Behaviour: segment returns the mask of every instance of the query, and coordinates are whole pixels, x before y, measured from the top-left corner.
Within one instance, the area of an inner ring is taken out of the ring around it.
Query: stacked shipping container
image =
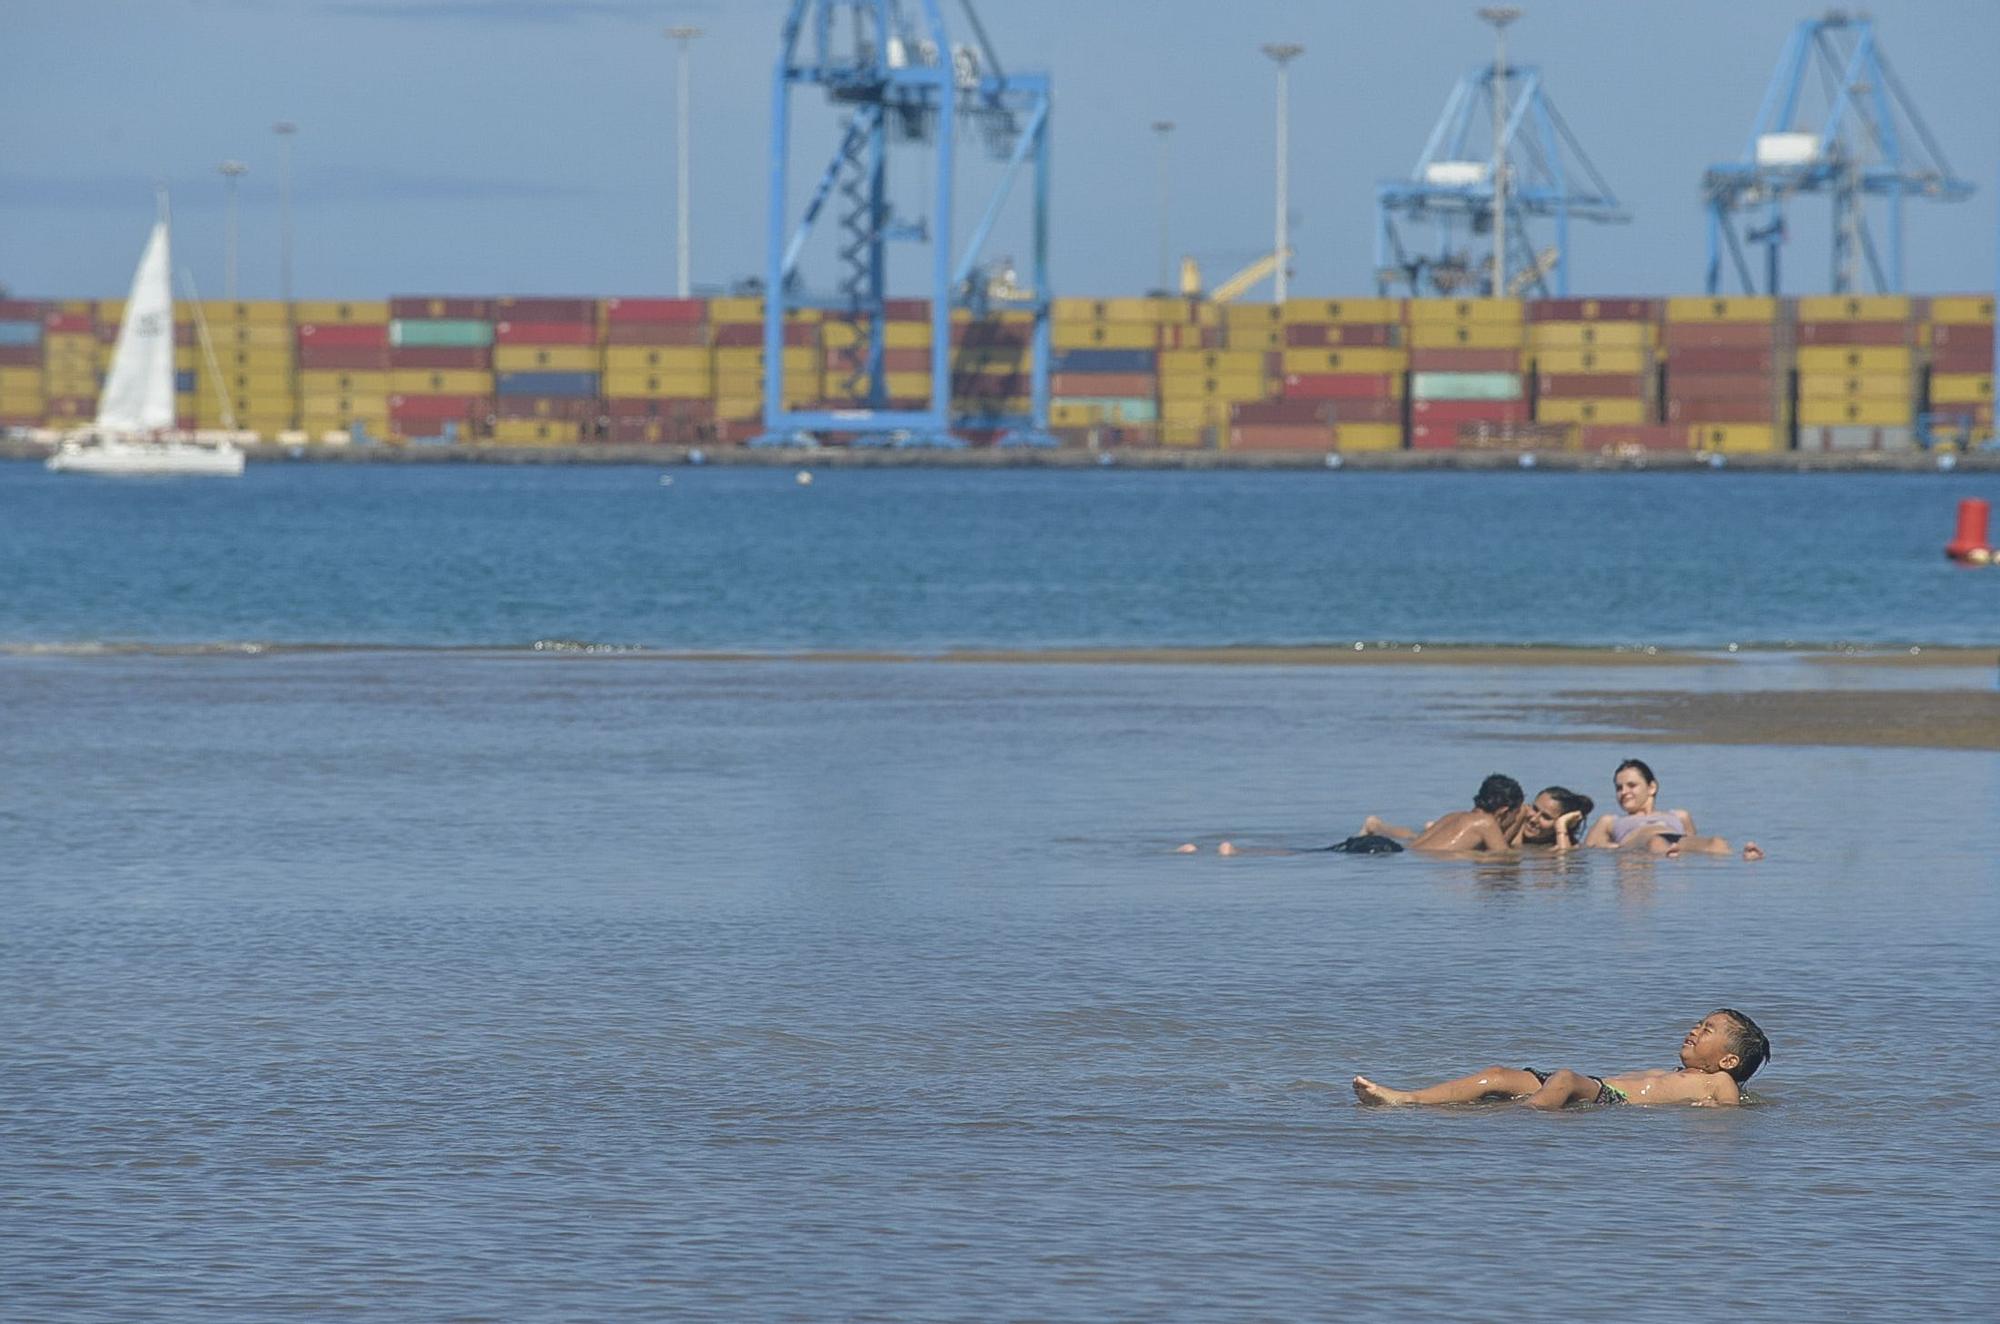
[[[1399,301],[1366,298],[1349,300],[1289,299],[1278,311],[1276,342],[1278,373],[1273,399],[1238,403],[1230,409],[1230,449],[1340,451],[1395,449],[1402,445],[1407,361]]]
[[[1976,438],[1992,438],[1995,431],[1995,300],[1987,296],[1940,296],[1927,300],[1927,312],[1919,334],[1928,356],[1924,397],[1930,413],[1943,425],[1963,430],[1963,434]]]
[[[1637,298],[1576,299],[1564,298],[1528,303],[1529,349],[1533,367],[1533,408],[1538,423],[1574,426],[1576,444],[1585,450],[1686,448],[1685,432],[1659,423],[1657,344],[1659,307],[1657,301]]]
[[[301,429],[315,436],[360,426],[372,435],[389,431],[391,383],[389,302],[385,301],[309,301],[298,304],[296,314]]]
[[[712,438],[715,421],[715,359],[709,342],[708,301],[699,299],[615,298],[604,302],[601,319],[603,330],[603,390],[607,440],[621,444],[706,441]]]
[[[596,301],[578,298],[509,297],[497,300],[493,309],[494,414],[491,423],[491,439],[501,444],[572,445],[599,434],[602,357]]]
[[[406,438],[445,435],[448,427],[462,434],[483,436],[494,406],[493,332],[490,301],[478,298],[419,296],[395,296],[389,302],[390,421],[393,432]]]
[[[1171,426],[1185,410],[1162,382],[1161,343],[1180,345],[1183,326],[1192,314],[1184,301],[1128,298],[1098,300],[1066,298],[1055,300],[1051,310],[1051,430],[1062,440],[1088,444],[1152,444],[1161,440],[1162,418]],[[1178,431],[1165,440],[1178,444]]]
[[[1662,339],[1665,368],[1666,422],[1681,427],[1693,449],[1737,453],[1779,450],[1787,448],[1791,421],[1789,378],[1793,334],[1776,299],[1756,297],[1688,297],[1667,299]]]
[[[43,343],[45,306],[38,301],[0,299],[0,426],[39,426],[47,412],[44,388]]]
[[[1905,296],[1835,296],[1800,298],[1796,308],[1797,449],[1813,451],[1902,449],[1913,445],[1916,327],[1911,320],[1911,301]]]
[[[1524,305],[1517,299],[1417,300],[1406,303],[1406,319],[1411,361],[1409,445],[1414,449],[1454,448],[1460,446],[1546,444],[1549,438],[1529,432],[1530,417],[1523,374]]]

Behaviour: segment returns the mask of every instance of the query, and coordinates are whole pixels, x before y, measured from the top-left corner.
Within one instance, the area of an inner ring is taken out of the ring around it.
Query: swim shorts
[[[1406,849],[1399,841],[1385,835],[1371,833],[1352,836],[1325,849],[1332,852],[1358,854],[1378,854],[1401,853]]]
[[[1596,1081],[1599,1087],[1596,1095],[1591,1101],[1591,1106],[1605,1106],[1628,1103],[1629,1099],[1625,1092],[1609,1085],[1601,1078],[1589,1078]],[[1545,1084],[1553,1073],[1533,1068],[1520,1068],[1535,1077],[1539,1084]]]

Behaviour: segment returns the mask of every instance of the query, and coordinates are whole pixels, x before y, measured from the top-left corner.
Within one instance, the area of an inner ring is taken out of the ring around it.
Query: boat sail
[[[243,452],[231,443],[203,443],[176,432],[174,342],[169,221],[163,205],[141,259],[126,304],[94,424],[82,435],[65,439],[45,463],[49,470],[99,473],[240,476],[244,466]]]

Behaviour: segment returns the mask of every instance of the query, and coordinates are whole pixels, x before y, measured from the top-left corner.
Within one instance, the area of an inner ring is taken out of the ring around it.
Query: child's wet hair
[[[1761,1066],[1770,1059],[1770,1043],[1764,1032],[1748,1015],[1730,1008],[1722,1008],[1711,1014],[1728,1017],[1731,1023],[1730,1049],[1740,1059],[1735,1067],[1728,1069],[1728,1073],[1740,1084],[1747,1082]]]
[[[1484,778],[1474,799],[1475,808],[1491,813],[1520,807],[1524,800],[1524,793],[1519,783],[1512,777],[1496,773]]]

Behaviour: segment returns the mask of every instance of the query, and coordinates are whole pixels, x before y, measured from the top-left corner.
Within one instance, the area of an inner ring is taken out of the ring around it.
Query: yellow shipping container
[[[1394,324],[1403,321],[1402,300],[1387,298],[1357,298],[1353,299],[1289,299],[1281,307],[1280,320],[1287,324]]]
[[[203,315],[212,330],[218,326],[242,326],[247,325],[284,327],[288,321],[288,306],[280,300],[228,302],[205,301],[201,304]]]
[[[1196,423],[1180,423],[1163,421],[1155,428],[1160,445],[1181,448],[1200,447],[1208,444],[1214,434],[1208,425]]]
[[[300,324],[386,325],[390,319],[387,301],[302,301],[295,304],[295,321]]]
[[[1262,373],[1264,369],[1264,354],[1259,351],[1231,350],[1167,350],[1158,355],[1157,366],[1160,376]]]
[[[211,391],[218,380],[227,386],[232,394],[251,394],[269,396],[291,395],[293,388],[293,379],[289,373],[281,371],[234,371],[226,367],[219,378],[213,373],[198,373],[196,380],[197,390],[204,393]]]
[[[1689,447],[1694,450],[1739,453],[1769,452],[1784,449],[1784,444],[1777,428],[1763,424],[1731,424],[1698,425],[1689,429]]]
[[[1284,350],[1285,338],[1282,327],[1259,325],[1225,328],[1224,337],[1228,349],[1235,350]]]
[[[1881,426],[1908,425],[1914,421],[1914,402],[1906,397],[1898,400],[1866,399],[1801,399],[1798,410],[1798,422],[1803,426],[1841,426],[1848,425]]]
[[[711,372],[620,371],[605,374],[602,383],[602,394],[607,398],[632,397],[652,397],[686,399],[704,399],[714,395],[715,380]]]
[[[1621,424],[1637,424],[1651,421],[1647,402],[1633,398],[1594,397],[1590,398],[1542,398],[1536,403],[1535,413],[1537,422]]]
[[[1367,347],[1333,349],[1313,348],[1295,348],[1282,351],[1281,368],[1286,375],[1303,374],[1390,374],[1403,372],[1409,363],[1408,352],[1402,349]]]
[[[1183,301],[1172,299],[1120,298],[1103,299],[1059,298],[1052,301],[1051,320],[1055,323],[1142,323],[1153,325],[1165,322],[1179,323],[1187,320],[1187,306]]]
[[[1545,322],[1529,324],[1529,345],[1538,349],[1602,348],[1639,349],[1651,347],[1655,342],[1655,333],[1652,324],[1638,322]]]
[[[261,372],[279,375],[289,374],[295,367],[296,359],[289,349],[273,347],[246,349],[234,349],[218,346],[215,351],[215,361],[224,372]],[[204,352],[196,357],[197,368],[205,369],[209,367],[208,356]]]
[[[1558,349],[1537,352],[1533,356],[1536,371],[1546,375],[1595,374],[1611,374],[1630,376],[1645,372],[1649,366],[1647,352],[1635,349]]]
[[[728,323],[761,322],[764,317],[763,299],[756,297],[719,297],[710,299],[708,303],[708,320],[711,324]]]
[[[1239,327],[1265,329],[1280,325],[1282,321],[1282,308],[1276,304],[1262,303],[1231,303],[1220,305],[1223,326],[1232,330]]]
[[[484,396],[493,394],[494,377],[491,372],[476,370],[395,369],[390,372],[391,394],[432,394],[474,396]]]
[[[1522,323],[1415,323],[1409,327],[1409,342],[1412,348],[1425,349],[1459,348],[1478,349],[1519,349],[1524,343]]]
[[[883,341],[885,348],[929,348],[934,341],[930,322],[904,322],[892,321],[885,323]]]
[[[1912,314],[1912,301],[1908,296],[1896,295],[1859,296],[1855,295],[1802,296],[1797,302],[1796,317],[1799,322],[1863,321],[1908,321]]]
[[[1270,390],[1263,374],[1233,374],[1164,376],[1159,379],[1159,392],[1161,400],[1200,398],[1239,402],[1265,399]]]
[[[604,369],[607,374],[646,371],[680,374],[711,371],[714,363],[712,350],[706,347],[609,346],[604,351]]]
[[[546,346],[511,344],[494,347],[493,356],[494,371],[499,372],[597,372],[601,365],[600,350],[593,346]]]
[[[1934,296],[1929,302],[1929,321],[1938,324],[1989,324],[1995,322],[1995,299],[1989,295]]]
[[[1797,367],[1802,374],[1909,373],[1912,365],[1912,350],[1902,347],[1886,347],[1814,346],[1797,349]]]
[[[720,421],[747,421],[761,417],[763,410],[763,401],[761,395],[737,395],[717,398],[715,405],[715,416]]]
[[[733,376],[745,371],[761,372],[764,363],[763,350],[759,348],[733,347],[714,350],[714,366],[717,373],[727,373]]]
[[[210,343],[219,351],[242,349],[279,349],[290,353],[295,344],[293,331],[285,325],[253,324],[221,325],[211,323],[208,329]]]
[[[386,371],[350,371],[315,370],[299,373],[299,388],[302,396],[368,394],[375,393],[385,396],[390,393],[390,373]]]
[[[1995,385],[1993,376],[1985,374],[1934,374],[1931,379],[1931,398],[1934,403],[1954,404],[1987,402],[1995,400]]]
[[[1408,321],[1413,327],[1436,324],[1521,324],[1524,319],[1524,301],[1517,299],[1482,299],[1461,300],[1441,299],[1410,299],[1406,305]]]
[[[888,397],[899,399],[921,397],[927,399],[931,394],[933,378],[927,372],[890,372],[885,374],[885,386]]]
[[[1780,311],[1778,299],[1769,297],[1728,297],[1693,296],[1669,298],[1666,303],[1666,320],[1670,322],[1712,323],[1717,322],[1771,322],[1777,320]]]
[[[1382,451],[1402,449],[1404,444],[1403,427],[1395,423],[1339,423],[1333,427],[1334,447],[1340,451]]]
[[[1908,374],[1843,374],[1801,373],[1798,380],[1800,398],[1840,399],[1845,398],[1887,398],[1909,400],[1913,393],[1913,380]]]
[[[14,366],[0,367],[0,392],[9,392],[30,389],[40,391],[44,377],[42,369],[36,367]]]
[[[503,418],[493,421],[491,440],[496,444],[519,445],[574,445],[581,440],[583,424],[576,422],[559,420]]]
[[[1053,324],[1050,330],[1052,348],[1058,349],[1102,348],[1107,349],[1152,349],[1157,346],[1159,329],[1150,323],[1120,323],[1070,322]]]
[[[363,392],[322,392],[303,397],[299,405],[302,414],[320,414],[336,412],[372,415],[388,413],[388,395]]]
[[[1229,423],[1230,402],[1201,397],[1164,399],[1158,408],[1161,421],[1171,426],[1201,428],[1223,426]]]

